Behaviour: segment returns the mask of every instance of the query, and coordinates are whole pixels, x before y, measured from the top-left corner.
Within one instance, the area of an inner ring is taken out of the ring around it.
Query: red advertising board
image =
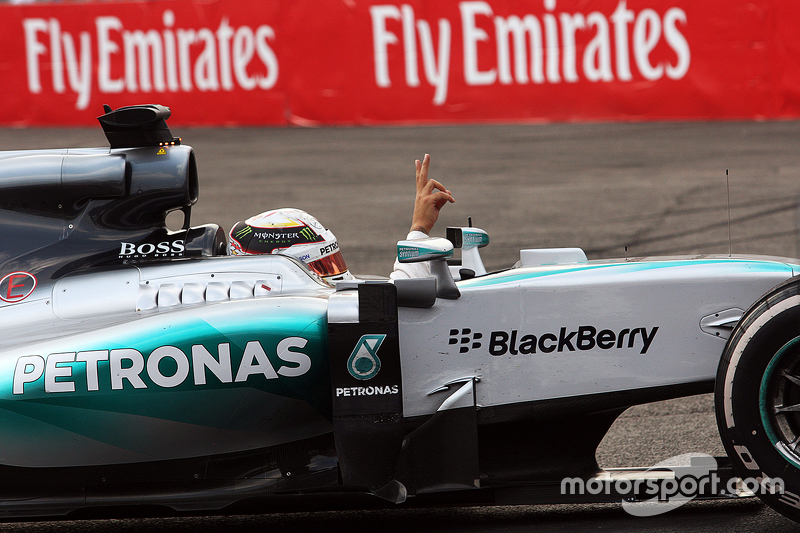
[[[439,123],[446,122],[797,118],[800,114],[800,34],[795,30],[800,4],[774,0],[433,0],[321,2],[317,0],[163,0],[144,2],[95,2],[0,5],[0,88],[4,104],[0,109],[0,125],[88,125],[101,113],[103,103],[116,107],[138,103],[161,103],[172,108],[174,124],[214,125]]]

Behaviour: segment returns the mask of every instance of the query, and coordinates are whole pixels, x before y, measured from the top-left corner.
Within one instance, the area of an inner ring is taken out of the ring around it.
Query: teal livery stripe
[[[569,265],[556,265],[519,269],[514,269],[487,276],[459,282],[459,287],[464,288],[481,287],[502,284],[514,284],[538,278],[602,270],[613,269],[613,275],[623,275],[660,269],[681,268],[688,268],[701,266],[722,265],[737,271],[747,271],[792,273],[792,265],[775,261],[732,259],[710,259],[694,260],[685,260],[648,261],[638,262],[594,264],[590,263]]]
[[[246,301],[237,306],[237,313],[231,313],[228,305],[151,316],[68,338],[52,340],[0,361],[0,399],[69,403],[82,396],[90,404],[105,395],[126,397],[133,393],[152,397],[154,392],[182,391],[189,392],[252,387],[281,397],[302,399],[323,407],[329,402],[326,321],[327,302],[323,299],[289,298],[281,301]]]

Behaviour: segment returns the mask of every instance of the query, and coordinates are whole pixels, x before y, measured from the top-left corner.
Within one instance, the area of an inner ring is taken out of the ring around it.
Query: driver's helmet
[[[229,255],[283,254],[293,257],[301,261],[326,281],[331,282],[347,279],[353,279],[347,268],[335,236],[313,217],[304,211],[292,208],[282,208],[262,213],[235,224],[230,232],[229,247]]]

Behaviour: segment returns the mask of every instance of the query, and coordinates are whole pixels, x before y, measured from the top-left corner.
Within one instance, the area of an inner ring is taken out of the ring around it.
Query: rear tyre
[[[758,301],[745,313],[728,341],[718,369],[715,392],[716,415],[721,438],[734,467],[749,489],[777,511],[796,521],[800,521],[800,279],[794,278],[773,289]]]

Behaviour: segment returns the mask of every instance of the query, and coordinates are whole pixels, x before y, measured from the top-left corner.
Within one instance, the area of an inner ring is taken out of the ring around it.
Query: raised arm
[[[428,174],[430,163],[430,154],[425,154],[422,162],[415,160],[416,176],[416,193],[411,231],[420,231],[429,235],[438,218],[441,208],[447,203],[456,202],[450,191],[435,179],[429,179]]]

